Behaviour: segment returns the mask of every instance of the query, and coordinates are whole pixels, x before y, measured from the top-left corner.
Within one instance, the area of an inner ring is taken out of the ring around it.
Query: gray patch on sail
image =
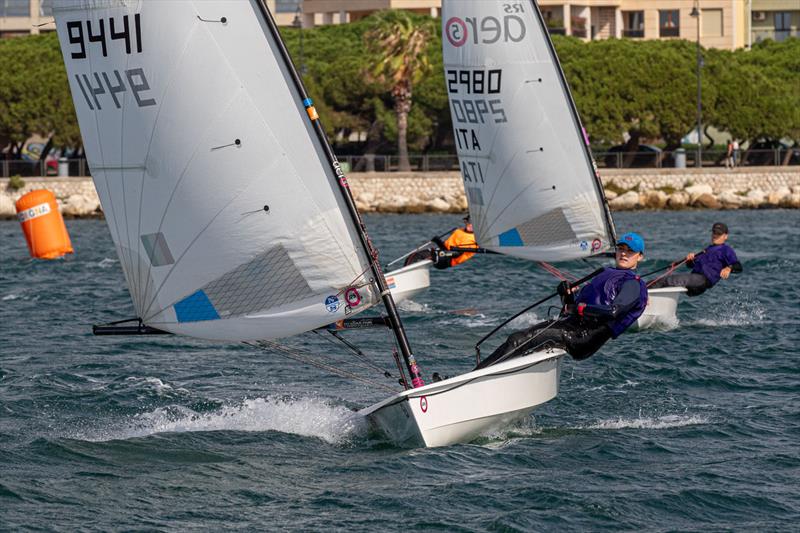
[[[481,189],[473,187],[466,187],[466,193],[467,193],[470,205],[484,205],[484,203]]]
[[[152,266],[161,266],[173,264],[174,260],[163,233],[159,232],[157,233],[141,235],[141,240]]]
[[[283,246],[278,246],[270,249],[206,285],[202,289],[209,298],[220,316],[224,318],[232,316],[243,315],[276,307],[312,296],[313,292]]]
[[[573,230],[562,209],[558,208],[545,213],[517,227],[517,229],[525,245],[530,246],[545,246],[551,244],[573,241],[577,241],[577,236]]]

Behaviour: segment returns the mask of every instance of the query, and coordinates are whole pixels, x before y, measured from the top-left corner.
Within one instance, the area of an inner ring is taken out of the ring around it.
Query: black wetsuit
[[[479,369],[550,346],[564,349],[576,360],[586,359],[595,353],[604,343],[620,334],[642,314],[647,302],[647,289],[643,281],[630,270],[612,269],[608,268],[581,289],[576,298],[567,293],[563,296],[564,310],[559,318],[539,323],[528,329],[513,334],[488,357],[475,367]]]

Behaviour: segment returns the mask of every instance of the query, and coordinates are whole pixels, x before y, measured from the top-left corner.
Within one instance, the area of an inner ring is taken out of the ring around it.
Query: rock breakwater
[[[604,170],[600,175],[612,210],[705,208],[710,209],[800,208],[800,167],[760,167],[728,170],[723,168],[703,169]],[[467,208],[462,180],[459,172],[413,172],[409,173],[354,173],[347,177],[358,207],[363,212],[419,213],[424,212],[464,212]],[[68,217],[85,217],[102,216],[99,200],[91,178],[25,178],[23,187],[12,190],[8,179],[0,179],[0,218],[11,218],[15,216],[14,202],[28,191],[42,188],[51,190],[55,193],[63,214]]]

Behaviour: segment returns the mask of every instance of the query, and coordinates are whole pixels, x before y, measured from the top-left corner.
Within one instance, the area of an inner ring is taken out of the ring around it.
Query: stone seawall
[[[706,208],[721,209],[784,207],[800,209],[800,167],[760,167],[733,169],[647,169],[605,170],[600,174],[612,210]],[[411,173],[352,173],[348,179],[359,209],[363,212],[396,212],[409,213],[432,212],[464,212],[467,207],[462,181],[459,172],[415,172]],[[81,217],[101,215],[98,198],[91,178],[24,178],[25,186],[17,190],[9,189],[9,179],[0,179],[0,218],[12,218],[15,214],[14,201],[30,190],[44,188],[54,191],[65,216]]]

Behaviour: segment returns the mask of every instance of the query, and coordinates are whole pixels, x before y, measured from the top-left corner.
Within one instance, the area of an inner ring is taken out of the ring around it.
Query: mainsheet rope
[[[396,390],[383,384],[347,371],[316,359],[311,356],[296,349],[292,349],[272,341],[246,341],[244,344],[263,350],[271,349],[277,352],[281,355],[290,359],[313,366],[344,378],[350,379],[383,389],[392,393],[396,393]]]

